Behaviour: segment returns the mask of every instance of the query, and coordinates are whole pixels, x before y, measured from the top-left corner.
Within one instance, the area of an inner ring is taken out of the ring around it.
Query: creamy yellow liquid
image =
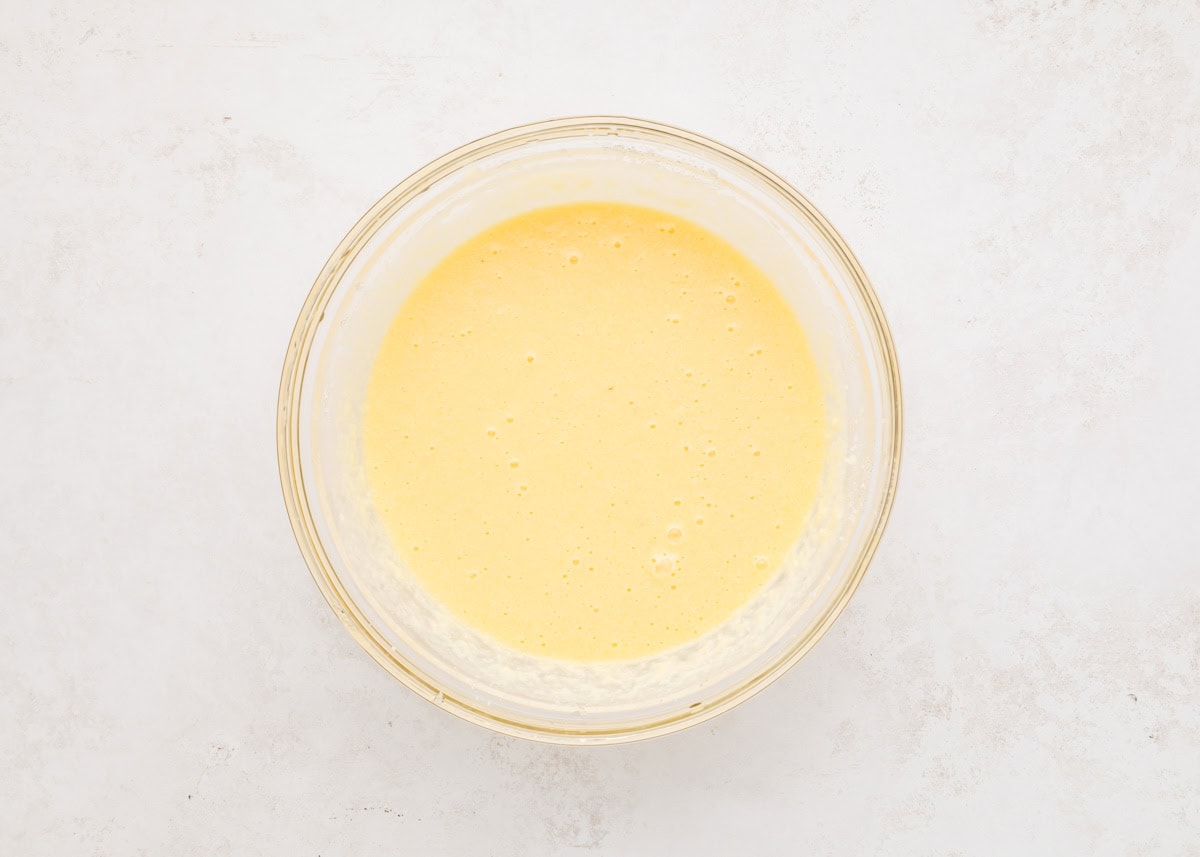
[[[548,657],[583,660],[639,657],[692,640],[730,617],[775,573],[813,506],[827,443],[822,389],[803,330],[772,282],[729,243],[694,223],[656,210],[616,203],[581,203],[537,210],[500,223],[460,245],[422,281],[400,309],[378,354],[365,399],[364,445],[371,497],[402,558],[433,597],[464,622],[517,650]]]

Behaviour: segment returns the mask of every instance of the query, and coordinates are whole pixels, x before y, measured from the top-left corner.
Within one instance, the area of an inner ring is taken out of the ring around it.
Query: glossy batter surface
[[[728,618],[768,580],[798,536],[814,501],[826,451],[825,415],[818,373],[800,325],[770,280],[730,244],[694,223],[656,210],[615,203],[581,203],[532,211],[499,224],[460,245],[425,278],[401,307],[377,356],[366,398],[364,444],[372,500],[404,560],[431,594],[464,622],[516,649],[547,657],[586,660],[638,657],[686,642]]]

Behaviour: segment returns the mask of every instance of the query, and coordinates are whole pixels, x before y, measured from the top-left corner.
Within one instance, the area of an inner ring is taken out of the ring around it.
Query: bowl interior
[[[433,163],[388,194],[347,236],[322,273],[297,326],[281,393],[281,463],[294,525],[310,566],[329,600],[368,651],[415,690],[463,716],[509,733],[557,741],[602,742],[656,734],[711,715],[751,693],[806,651],[847,601],[878,538],[894,488],[899,436],[898,387],[890,341],[869,285],[849,251],[815,209],[772,175],[737,154],[688,133],[628,120],[573,120],[515,129],[470,145]],[[822,374],[832,435],[827,467],[812,518],[777,576],[729,621],[692,643],[648,658],[590,664],[539,659],[501,646],[454,619],[419,586],[393,548],[370,503],[363,464],[362,415],[366,387],[378,347],[398,307],[424,275],[457,244],[498,221],[536,207],[585,200],[621,201],[650,206],[690,219],[725,237],[771,276],[804,326]]]

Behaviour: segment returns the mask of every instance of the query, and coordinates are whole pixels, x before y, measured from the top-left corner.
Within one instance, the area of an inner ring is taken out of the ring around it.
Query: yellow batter
[[[377,357],[366,396],[364,442],[372,498],[404,561],[434,597],[465,622],[519,651],[556,658],[587,660],[638,657],[689,641],[725,620],[769,580],[796,539],[814,502],[827,444],[823,398],[818,373],[801,327],[770,280],[729,243],[692,222],[652,209],[614,203],[582,203],[535,210],[496,225],[457,247],[422,281],[397,314]]]

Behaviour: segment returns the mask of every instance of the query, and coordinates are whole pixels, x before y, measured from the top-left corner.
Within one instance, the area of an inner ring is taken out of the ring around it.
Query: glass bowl
[[[737,152],[693,133],[645,121],[615,117],[583,117],[542,122],[501,132],[461,147],[411,175],[371,208],[334,250],[305,301],[287,350],[278,403],[277,440],[283,496],[301,552],[324,597],[360,645],[395,677],[427,700],[469,721],[509,735],[571,745],[614,743],[670,733],[729,709],[763,688],[803,656],[827,630],[855,591],[883,531],[896,487],[901,447],[900,384],[891,336],[868,278],[843,240],[811,203],[776,175]],[[831,444],[815,510],[781,569],[732,619],[692,643],[641,659],[596,663],[554,661],[509,650],[456,621],[419,586],[392,548],[370,503],[363,467],[362,414],[366,385],[379,344],[403,299],[439,259],[468,237],[505,218],[541,206],[584,200],[624,201],[655,207],[690,219],[728,239],[772,278],[804,326],[822,374]]]

